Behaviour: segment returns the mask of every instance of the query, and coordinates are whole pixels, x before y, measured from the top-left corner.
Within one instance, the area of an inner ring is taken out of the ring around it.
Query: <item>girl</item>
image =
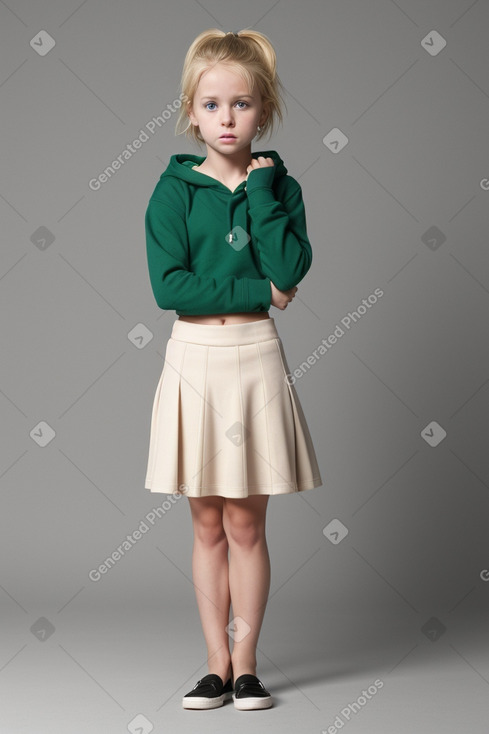
[[[301,189],[274,150],[251,153],[251,143],[272,130],[276,116],[282,120],[275,52],[267,37],[256,31],[227,32],[212,28],[200,34],[190,46],[185,59],[181,84],[184,100],[176,128],[187,122],[183,133],[206,146],[206,157],[189,154],[174,154],[154,189],[145,216],[148,267],[151,285],[158,307],[177,311],[153,405],[146,488],[153,492],[185,494],[188,498],[194,533],[192,568],[196,596],[206,645],[208,672],[183,699],[183,708],[211,709],[232,697],[237,710],[270,708],[273,698],[256,674],[256,648],[270,587],[270,565],[265,530],[268,496],[304,491],[322,485],[314,448],[298,396],[288,377],[289,369],[275,323],[268,313],[271,305],[283,311],[295,296],[298,282],[308,273],[312,259]],[[229,637],[235,642],[230,654]],[[231,603],[234,617],[228,620]]]

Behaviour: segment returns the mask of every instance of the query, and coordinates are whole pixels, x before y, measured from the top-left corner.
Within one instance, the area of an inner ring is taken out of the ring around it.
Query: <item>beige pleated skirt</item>
[[[182,494],[189,497],[214,496],[245,498],[250,495],[272,495],[298,492],[323,485],[312,440],[296,390],[287,377],[290,372],[274,319],[270,318],[237,324],[211,325],[175,320],[167,345],[163,369],[156,389],[151,418],[149,452],[145,488],[152,492]]]

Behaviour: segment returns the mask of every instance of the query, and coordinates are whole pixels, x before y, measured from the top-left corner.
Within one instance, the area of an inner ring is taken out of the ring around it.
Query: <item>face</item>
[[[257,125],[264,125],[267,115],[262,104],[260,93],[256,87],[252,96],[246,83],[235,71],[222,64],[217,64],[203,74],[198,85],[193,103],[189,110],[189,117],[193,125],[197,125],[206,144],[223,155],[231,154],[250,146],[252,140],[257,133]],[[235,137],[223,138],[223,134]]]

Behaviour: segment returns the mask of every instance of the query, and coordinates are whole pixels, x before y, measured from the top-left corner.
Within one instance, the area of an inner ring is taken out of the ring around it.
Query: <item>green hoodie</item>
[[[205,157],[189,154],[173,154],[166,169],[162,174],[150,198],[145,217],[146,246],[150,281],[157,304],[162,309],[174,309],[178,315],[197,315],[244,312],[267,312],[271,304],[271,280],[279,290],[288,290],[299,283],[311,266],[312,252],[306,230],[306,220],[301,188],[297,181],[289,175],[283,161],[275,151],[252,152],[252,157],[262,156],[274,158],[274,166],[253,169],[245,180],[233,191],[216,179],[193,169],[204,161]]]

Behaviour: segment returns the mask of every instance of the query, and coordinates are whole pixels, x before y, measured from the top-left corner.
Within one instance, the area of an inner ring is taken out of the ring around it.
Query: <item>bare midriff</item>
[[[239,313],[207,315],[180,315],[178,320],[188,321],[194,323],[213,325],[225,325],[251,322],[270,318],[268,312],[255,313],[245,312],[243,313]]]

